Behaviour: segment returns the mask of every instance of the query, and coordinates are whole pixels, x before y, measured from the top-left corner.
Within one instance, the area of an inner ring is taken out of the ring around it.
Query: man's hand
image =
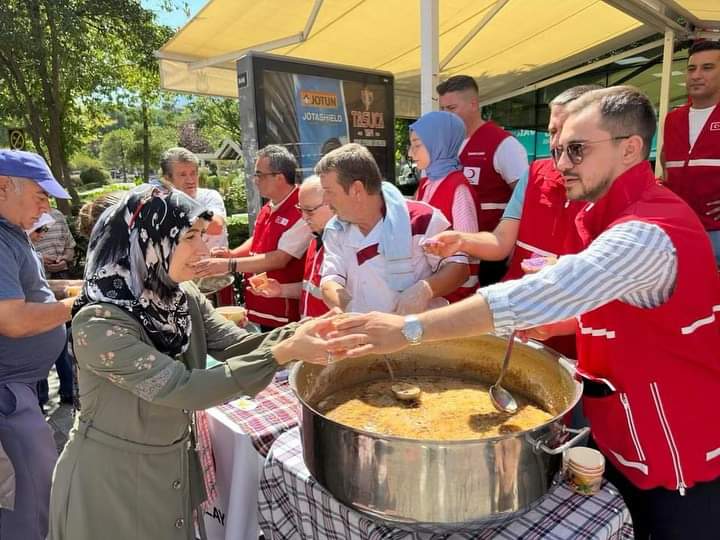
[[[463,239],[462,232],[454,231],[444,231],[433,237],[426,240],[420,244],[426,252],[432,255],[443,257],[448,257],[456,253],[461,250],[462,243]]]
[[[271,278],[267,278],[266,282],[259,288],[252,287],[252,291],[258,295],[271,298],[283,296],[282,293],[282,286],[278,280]]]
[[[334,330],[328,334],[328,351],[337,358],[362,356],[366,354],[388,354],[406,348],[409,344],[402,332],[405,318],[399,315],[375,312],[366,314],[356,315],[347,314],[338,316],[333,322]]]
[[[574,318],[558,322],[518,331],[517,334],[520,339],[525,342],[529,339],[544,341],[553,337],[563,335],[570,335],[574,334],[577,326],[577,322]]]
[[[429,303],[433,296],[433,290],[426,280],[421,280],[416,283],[399,294],[397,306],[395,310],[397,314],[404,315],[408,314],[419,313],[426,310]]]
[[[707,207],[711,207],[709,211],[705,215],[712,216],[715,221],[720,220],[720,200],[718,200],[707,203]]]
[[[66,260],[58,259],[60,260],[48,261],[45,262],[45,268],[50,272],[59,272],[67,270],[68,264]]]
[[[231,256],[229,248],[225,247],[215,247],[211,249],[210,254],[211,258],[230,258]]]
[[[195,278],[199,278],[213,276],[217,276],[229,274],[228,260],[221,258],[205,258],[191,264],[195,272]]]

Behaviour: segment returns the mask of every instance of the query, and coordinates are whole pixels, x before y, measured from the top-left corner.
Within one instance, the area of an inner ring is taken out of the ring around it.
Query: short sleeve
[[[511,136],[504,139],[497,148],[493,160],[493,167],[503,178],[509,184],[516,182],[529,169],[527,152],[523,146],[516,138]]]
[[[0,258],[0,300],[10,300],[25,299],[25,295],[20,278],[20,267],[14,253],[4,242],[0,242],[0,247],[6,255]]]
[[[201,192],[200,202],[206,206],[208,210],[212,211],[214,215],[218,215],[223,218],[226,218],[227,214],[224,202],[219,192],[211,189],[206,189]]]
[[[321,268],[321,283],[329,281],[334,281],[343,286],[346,286],[347,274],[347,267],[343,259],[342,247],[339,236],[341,234],[337,231],[326,230],[323,237],[324,254],[323,261]]]
[[[288,254],[297,259],[302,258],[306,251],[312,239],[312,233],[306,222],[302,219],[298,219],[288,230],[283,233],[278,241],[278,249]]]

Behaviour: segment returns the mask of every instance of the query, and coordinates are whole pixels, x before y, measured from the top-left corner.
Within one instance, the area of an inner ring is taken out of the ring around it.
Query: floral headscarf
[[[152,186],[143,186],[130,192],[122,201],[106,210],[95,225],[89,243],[83,290],[73,307],[73,315],[85,305],[97,302],[111,303],[120,307],[131,314],[139,321],[158,350],[172,357],[186,351],[191,333],[191,323],[186,295],[168,275],[171,259],[181,237],[199,216],[210,221],[212,214],[188,196],[176,190],[167,190]]]

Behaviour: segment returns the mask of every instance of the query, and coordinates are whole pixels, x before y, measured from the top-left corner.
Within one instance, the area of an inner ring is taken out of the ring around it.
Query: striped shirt
[[[601,234],[584,250],[578,254],[562,256],[555,265],[548,266],[536,274],[527,276],[522,279],[500,283],[478,290],[484,297],[491,310],[496,333],[505,335],[516,329],[526,329],[571,318],[598,308],[614,300],[618,300],[639,308],[655,308],[668,300],[674,289],[677,275],[677,254],[669,236],[657,225],[639,221],[629,221],[614,226]]]

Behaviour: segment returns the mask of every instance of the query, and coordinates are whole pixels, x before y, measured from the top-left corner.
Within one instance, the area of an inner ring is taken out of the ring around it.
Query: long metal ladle
[[[519,409],[516,401],[509,391],[502,387],[501,384],[507,370],[516,334],[514,330],[509,339],[499,376],[495,384],[490,387],[489,392],[493,404],[499,412],[514,413]]]

